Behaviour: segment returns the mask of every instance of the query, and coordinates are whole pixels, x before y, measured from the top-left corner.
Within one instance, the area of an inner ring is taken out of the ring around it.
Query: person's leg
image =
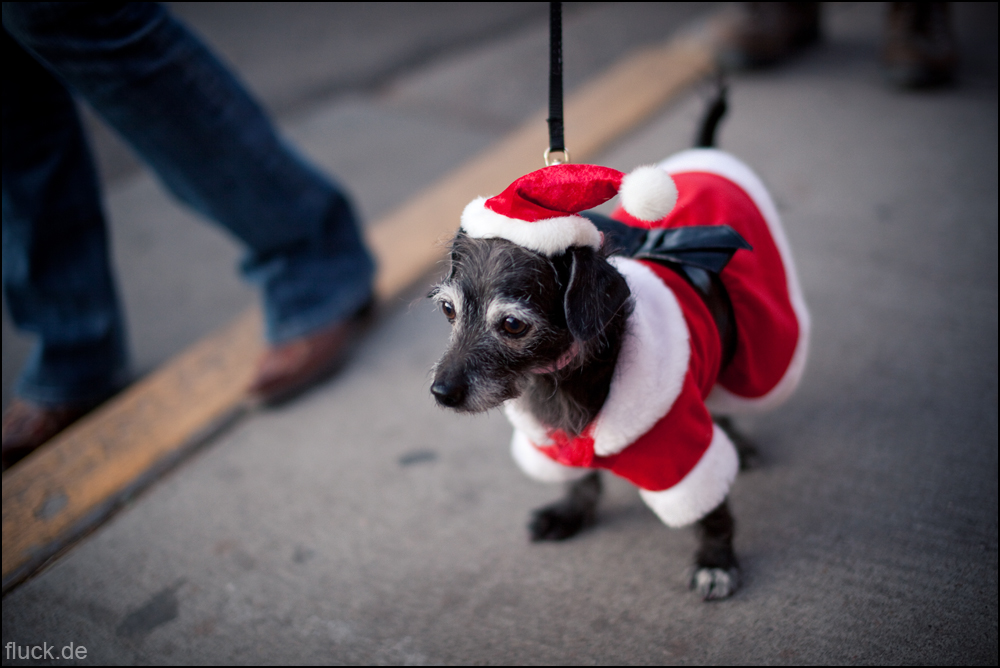
[[[125,364],[123,327],[108,260],[108,243],[95,170],[72,99],[62,85],[3,32],[3,182],[2,186],[3,286],[10,315],[17,328],[37,335],[37,343],[15,389],[16,396],[47,406],[92,405],[109,395],[120,381]]]
[[[241,271],[263,291],[267,339],[273,344],[287,343],[349,318],[371,299],[374,264],[363,243],[351,205],[340,189],[310,166],[279,139],[265,114],[218,59],[162,6],[152,4],[100,5],[4,3],[3,25],[23,47],[53,71],[123,135],[179,198],[228,229],[249,248]]]
[[[3,414],[2,468],[17,462],[116,390],[124,381],[126,359],[123,326],[108,260],[108,243],[95,170],[72,99],[62,85],[2,31],[3,83],[2,275],[5,300],[14,325],[38,338],[15,388],[15,398]]]

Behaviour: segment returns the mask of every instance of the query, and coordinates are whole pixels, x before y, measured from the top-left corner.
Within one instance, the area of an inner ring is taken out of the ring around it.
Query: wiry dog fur
[[[435,367],[432,392],[440,405],[464,412],[484,412],[520,395],[527,399],[532,413],[543,424],[576,436],[594,419],[607,397],[632,304],[627,283],[601,252],[577,246],[551,259],[502,239],[474,239],[460,232],[452,242],[450,275],[430,293],[453,325],[448,349]],[[736,589],[739,567],[732,547],[733,521],[725,501],[698,523],[699,547],[692,584],[705,599],[726,597]],[[532,540],[563,540],[592,524],[602,487],[597,471],[570,485],[565,498],[535,511],[529,527]]]
[[[532,411],[543,423],[571,434],[580,434],[598,412],[606,399],[631,304],[627,284],[599,252],[578,246],[552,259],[502,239],[473,239],[461,232],[453,241],[451,276],[431,293],[453,325],[450,347],[435,368],[434,394],[442,405],[464,412],[483,412],[519,395],[527,398]],[[593,299],[603,293],[605,300]]]
[[[431,391],[440,405],[463,412],[483,412],[521,396],[536,419],[549,428],[577,436],[594,420],[608,396],[615,367],[633,305],[628,286],[621,274],[607,261],[606,251],[576,246],[552,258],[499,238],[472,238],[460,231],[451,243],[449,276],[429,293],[453,325],[448,349],[435,367]],[[696,524],[699,543],[691,584],[705,600],[729,597],[738,586],[739,567],[732,545],[734,523],[725,500]],[[598,471],[570,484],[565,498],[535,511],[529,527],[532,540],[562,540],[572,536],[593,523],[602,488]],[[726,109],[723,89],[702,126],[699,145],[711,146],[717,122]]]

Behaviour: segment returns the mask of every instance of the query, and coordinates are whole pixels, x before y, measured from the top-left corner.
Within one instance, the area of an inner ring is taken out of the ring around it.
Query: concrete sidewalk
[[[704,605],[686,590],[685,572],[695,545],[689,532],[665,530],[628,485],[611,479],[597,528],[563,545],[528,545],[524,527],[528,512],[559,493],[524,479],[507,456],[509,428],[501,416],[461,417],[436,409],[427,391],[428,371],[443,347],[448,327],[415,287],[409,301],[383,319],[343,374],[292,405],[252,416],[202,450],[47,570],[4,597],[2,644],[84,646],[92,663],[901,663],[996,664],[997,653],[997,6],[956,8],[965,61],[959,88],[922,95],[885,90],[876,71],[881,8],[860,4],[827,8],[826,43],[778,71],[736,78],[720,144],[749,162],[771,186],[785,220],[814,319],[813,354],[803,387],[788,405],[766,417],[740,423],[762,450],[761,466],[740,476],[732,496],[746,583],[731,601]],[[477,100],[502,119],[509,95],[488,84],[544,53],[544,19],[528,18],[522,30],[408,73],[385,90],[295,112],[285,126],[318,160],[348,181],[371,217],[411,194],[506,131],[502,122],[485,129],[458,117],[479,118]],[[253,299],[228,273],[235,249],[160,204],[153,181],[138,175],[120,183],[109,198],[113,215],[139,220],[118,236],[150,254],[134,258],[133,291],[147,290],[185,314],[210,309],[223,323]],[[594,161],[626,169],[687,147],[704,100],[696,91]],[[204,320],[175,326],[131,317],[139,367],[148,369],[213,326]],[[625,50],[629,30],[650,32],[652,9],[598,7],[569,15],[592,45],[604,31]],[[169,252],[156,279],[149,274],[148,259],[175,243],[194,244],[175,252],[192,260],[192,276],[174,276]],[[512,125],[539,106],[533,101],[509,116]],[[9,339],[4,335],[5,388]]]

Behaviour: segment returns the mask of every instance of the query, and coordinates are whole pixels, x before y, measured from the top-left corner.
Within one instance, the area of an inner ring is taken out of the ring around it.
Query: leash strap
[[[669,228],[646,229],[633,227],[602,215],[586,212],[581,214],[591,220],[605,236],[605,244],[612,250],[612,254],[650,260],[665,264],[690,266],[717,274],[723,270],[738,249],[752,250],[752,246],[734,229],[726,225],[696,226]]]
[[[563,102],[562,51],[562,37],[561,2],[550,2],[550,62],[549,85],[549,115],[547,120],[549,132],[549,147],[544,156],[546,165],[569,162],[569,155],[566,149],[564,139]],[[565,158],[561,160],[550,158],[551,153],[562,153]]]

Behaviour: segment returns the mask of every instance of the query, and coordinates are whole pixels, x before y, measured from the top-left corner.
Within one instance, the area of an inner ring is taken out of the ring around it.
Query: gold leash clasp
[[[551,166],[561,164],[565,164],[572,163],[568,149],[564,148],[560,150],[553,151],[551,148],[547,148],[544,152],[543,157],[545,166]],[[562,154],[562,158],[558,158],[558,154]]]

